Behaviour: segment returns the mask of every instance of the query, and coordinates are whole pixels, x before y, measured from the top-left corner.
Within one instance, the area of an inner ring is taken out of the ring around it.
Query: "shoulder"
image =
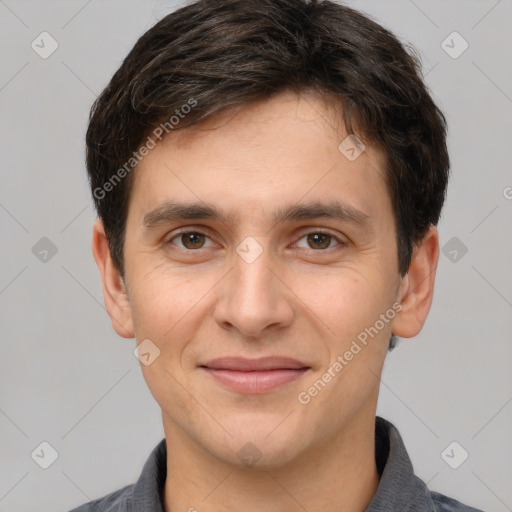
[[[149,510],[153,512],[163,512],[163,499],[162,495],[166,477],[166,440],[164,437],[153,450],[146,461],[138,479],[134,484],[127,485],[98,499],[85,503],[69,512],[132,512]]]
[[[435,505],[438,512],[485,512],[481,510],[471,507],[460,502],[452,498],[446,496],[437,492],[430,491],[432,499]]]
[[[98,499],[91,501],[71,510],[70,512],[123,512],[128,511],[127,505],[131,499],[132,491],[135,484],[131,484]]]

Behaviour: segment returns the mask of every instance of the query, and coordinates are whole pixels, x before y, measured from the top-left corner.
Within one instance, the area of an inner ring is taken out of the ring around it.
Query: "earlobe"
[[[431,226],[419,244],[414,247],[412,259],[407,274],[402,278],[397,299],[403,308],[395,317],[392,324],[392,331],[397,337],[408,338],[416,336],[421,330],[425,322],[432,303],[436,271],[439,255],[439,241],[438,232],[435,226]]]
[[[134,332],[129,300],[125,284],[111,257],[110,251],[102,220],[98,218],[93,225],[92,247],[92,252],[101,274],[105,306],[110,317],[114,329],[121,337],[128,338],[134,338]]]

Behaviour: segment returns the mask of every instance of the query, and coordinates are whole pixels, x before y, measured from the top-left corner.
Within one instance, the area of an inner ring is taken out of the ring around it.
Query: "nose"
[[[284,282],[283,276],[279,275],[279,271],[270,268],[271,261],[266,255],[269,251],[265,251],[254,261],[250,263],[235,254],[234,267],[222,281],[218,294],[219,298],[214,311],[214,318],[218,325],[227,330],[235,330],[247,337],[257,338],[271,331],[289,326],[293,320],[294,312],[291,301],[293,294]]]

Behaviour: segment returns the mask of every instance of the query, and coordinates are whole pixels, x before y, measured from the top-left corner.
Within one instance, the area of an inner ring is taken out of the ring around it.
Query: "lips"
[[[300,361],[285,357],[269,357],[254,359],[226,357],[211,360],[199,366],[204,370],[220,384],[236,392],[247,394],[261,394],[278,388],[301,377],[310,367]]]
[[[285,369],[295,370],[309,367],[305,364],[295,359],[285,357],[271,356],[272,357],[267,357],[255,359],[228,357],[215,359],[207,362],[200,366],[218,370],[245,371],[259,371]]]

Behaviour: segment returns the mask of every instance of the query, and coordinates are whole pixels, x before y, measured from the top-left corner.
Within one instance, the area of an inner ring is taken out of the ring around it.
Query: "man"
[[[330,1],[288,0],[199,0],[168,15],[141,37],[92,108],[87,138],[87,168],[99,218],[93,228],[93,252],[102,277],[105,302],[115,330],[121,337],[136,338],[143,376],[161,409],[165,436],[149,457],[138,482],[80,507],[74,511],[309,511],[472,511],[477,510],[432,491],[416,475],[396,427],[376,415],[380,376],[387,351],[394,346],[395,337],[411,338],[420,332],[431,306],[439,247],[437,224],[444,201],[449,172],[445,120],[420,78],[420,63],[387,31],[358,12]]]

